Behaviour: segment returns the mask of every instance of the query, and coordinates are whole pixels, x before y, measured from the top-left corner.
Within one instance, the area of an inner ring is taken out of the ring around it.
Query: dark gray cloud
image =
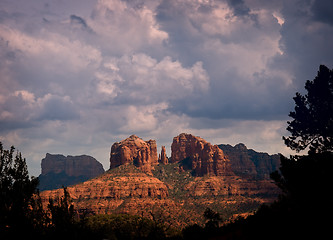
[[[247,7],[243,0],[228,0],[229,5],[233,10],[234,14],[237,16],[243,16],[248,15],[250,11],[249,7]]]
[[[227,1],[232,6],[231,11],[226,10],[228,5],[209,5],[210,14],[192,14],[201,5],[181,4],[179,7],[175,1],[165,1],[159,7],[158,19],[161,23],[162,28],[168,32],[170,45],[176,50],[175,56],[179,57],[182,62],[190,64],[196,59],[200,59],[204,64],[210,78],[210,92],[197,95],[188,98],[174,101],[170,108],[177,113],[183,112],[194,117],[205,117],[215,119],[229,118],[244,119],[279,119],[287,114],[287,110],[290,106],[291,101],[287,100],[293,91],[285,83],[286,79],[270,71],[270,63],[279,53],[278,45],[280,34],[280,27],[272,13],[254,13],[244,20],[245,15],[249,15],[249,10],[243,1]],[[244,76],[241,69],[253,65],[251,72]],[[267,55],[267,60],[257,59]],[[269,52],[272,47],[276,47],[276,51]],[[252,64],[255,62],[261,62],[260,64]],[[251,46],[250,49],[244,46]]]
[[[71,24],[77,24],[82,26],[83,28],[87,28],[88,26],[85,20],[82,18],[73,14],[73,15],[70,16]]]
[[[78,119],[80,117],[78,112],[75,108],[73,104],[68,97],[50,96],[46,96],[39,111],[37,119],[40,120],[62,120],[62,121]]]
[[[273,63],[280,71],[288,71],[292,73],[293,80],[295,88],[298,91],[302,90],[306,80],[314,78],[320,64],[324,64],[331,68],[333,65],[333,61],[332,57],[333,51],[332,45],[333,39],[333,26],[319,22],[314,19],[311,9],[318,3],[315,1],[313,6],[307,1],[291,1],[290,5],[286,3],[282,9],[281,12],[284,18],[284,23],[281,29],[281,38],[280,42],[281,48],[284,54],[282,56],[278,56]],[[330,16],[326,11],[321,12],[323,19]],[[327,1],[318,1],[322,3]]]
[[[313,4],[311,9],[313,14],[314,19],[328,24],[331,25],[333,25],[333,16],[332,12],[333,6],[333,1],[327,0],[315,0]]]

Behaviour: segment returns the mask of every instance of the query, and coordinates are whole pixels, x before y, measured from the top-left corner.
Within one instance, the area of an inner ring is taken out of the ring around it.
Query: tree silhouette
[[[291,156],[288,158],[281,156],[281,163],[280,172],[276,171],[271,174],[271,178],[275,181],[278,187],[283,191],[278,202],[273,205],[273,210],[278,210],[280,216],[295,222],[294,226],[295,230],[289,228],[289,231],[295,233],[299,232],[306,236],[312,235],[327,234],[329,230],[327,216],[333,215],[333,208],[329,190],[333,184],[332,172],[333,166],[333,70],[328,69],[325,65],[321,65],[319,69],[317,77],[312,81],[306,81],[305,88],[308,92],[304,96],[296,92],[295,103],[295,111],[290,113],[290,117],[295,119],[289,123],[287,130],[291,133],[291,137],[283,137],[286,145],[297,152],[309,148],[308,155],[300,156]]]
[[[75,237],[69,235],[73,234],[76,227],[75,214],[74,206],[71,202],[70,194],[68,192],[66,187],[63,187],[64,194],[63,197],[58,198],[54,199],[50,198],[49,201],[48,208],[51,214],[51,226],[52,230],[54,233],[54,237],[58,236],[59,237],[64,236],[71,237]]]
[[[33,211],[41,206],[35,204],[38,197],[36,197],[37,191],[38,179],[33,177],[29,179],[26,161],[18,151],[14,157],[15,148],[12,146],[9,150],[5,150],[1,142],[0,143],[0,195],[1,193],[0,202],[0,231],[2,234],[2,239],[17,238],[23,235],[25,236],[33,235],[34,225],[36,222],[36,216]]]
[[[298,152],[309,147],[309,153],[318,153],[328,151],[333,151],[333,70],[328,69],[325,65],[320,65],[318,73],[313,81],[308,80],[304,86],[308,93],[303,96],[301,93],[297,92],[294,98],[295,104],[295,110],[288,115],[294,119],[288,122],[287,130],[292,134],[288,137],[283,137],[286,145],[292,149]]]
[[[207,221],[205,227],[209,229],[215,229],[219,228],[220,222],[222,222],[222,219],[219,213],[213,211],[212,209],[208,208],[207,208],[204,213],[204,217]]]

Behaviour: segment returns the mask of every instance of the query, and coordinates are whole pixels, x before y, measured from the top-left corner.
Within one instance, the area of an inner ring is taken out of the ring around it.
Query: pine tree
[[[328,151],[333,152],[333,70],[328,69],[326,66],[322,65],[319,68],[318,74],[313,81],[308,80],[304,86],[308,93],[303,96],[301,93],[297,92],[294,98],[295,104],[295,110],[288,115],[294,119],[288,122],[287,130],[292,134],[288,137],[283,137],[286,145],[292,149],[298,152],[307,148],[309,148],[309,153],[319,153]]]
[[[38,198],[38,190],[37,192],[38,179],[33,177],[29,178],[26,161],[22,156],[20,152],[16,152],[15,158],[14,156],[15,148],[12,146],[9,150],[5,150],[1,142],[0,143],[0,195],[1,193],[0,202],[0,231],[2,234],[2,239],[13,239],[25,236],[34,235],[35,228],[33,226],[39,221],[33,212],[33,209],[37,209],[38,206],[32,207]],[[40,203],[39,208],[40,212],[43,211]]]

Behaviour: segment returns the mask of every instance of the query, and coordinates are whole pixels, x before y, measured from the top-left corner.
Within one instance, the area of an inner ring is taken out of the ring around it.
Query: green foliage
[[[307,94],[303,95],[297,92],[294,98],[295,104],[295,110],[288,115],[294,119],[290,123],[289,121],[287,129],[292,135],[288,137],[283,137],[286,145],[292,149],[298,152],[309,147],[309,152],[318,153],[328,151],[333,151],[333,70],[328,69],[325,65],[321,65],[319,69],[318,74],[313,81],[308,80],[305,85],[305,89],[307,90]]]
[[[179,163],[174,163],[170,164],[166,164],[168,165],[161,164],[157,165],[153,171],[152,171],[154,176],[169,186],[173,186],[169,190],[169,194],[176,199],[183,199],[187,197],[187,191],[184,190],[184,186],[190,182],[194,180],[194,178],[192,175],[190,170],[188,170],[180,171],[180,168],[181,164]]]

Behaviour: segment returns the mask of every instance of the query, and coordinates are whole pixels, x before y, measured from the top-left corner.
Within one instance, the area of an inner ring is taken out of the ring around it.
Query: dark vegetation
[[[305,85],[305,89],[307,90],[307,94],[304,96],[298,92],[294,98],[295,104],[295,111],[290,112],[289,116],[294,119],[289,122],[287,130],[291,133],[291,136],[283,137],[286,145],[292,149],[298,152],[302,150],[309,149],[309,154],[328,152],[332,152],[333,148],[333,70],[328,69],[325,65],[321,65],[317,75],[313,81],[308,80]]]
[[[271,177],[282,191],[277,201],[270,205],[263,205],[252,215],[245,218],[239,218],[229,223],[222,224],[223,216],[209,208],[203,212],[205,226],[192,225],[183,229],[181,233],[173,232],[167,232],[165,227],[160,221],[147,219],[139,216],[119,215],[92,215],[87,212],[77,213],[71,203],[70,196],[64,187],[64,197],[57,199],[50,199],[47,209],[43,209],[37,186],[39,179],[29,177],[25,160],[19,152],[15,153],[14,146],[6,151],[0,142],[0,239],[167,239],[297,239],[308,238],[319,239],[332,237],[331,226],[332,228],[333,203],[331,192],[333,181],[332,173],[333,165],[333,71],[321,65],[317,77],[312,81],[306,81],[307,95],[296,94],[295,101],[295,111],[291,112],[290,117],[294,119],[288,123],[288,130],[292,135],[283,138],[287,146],[297,151],[309,149],[307,155],[299,156],[281,157],[281,164],[280,171],[272,172]],[[193,176],[187,173],[179,176],[185,181]],[[160,178],[166,177],[162,170]],[[180,197],[179,193],[175,191],[173,195]]]

